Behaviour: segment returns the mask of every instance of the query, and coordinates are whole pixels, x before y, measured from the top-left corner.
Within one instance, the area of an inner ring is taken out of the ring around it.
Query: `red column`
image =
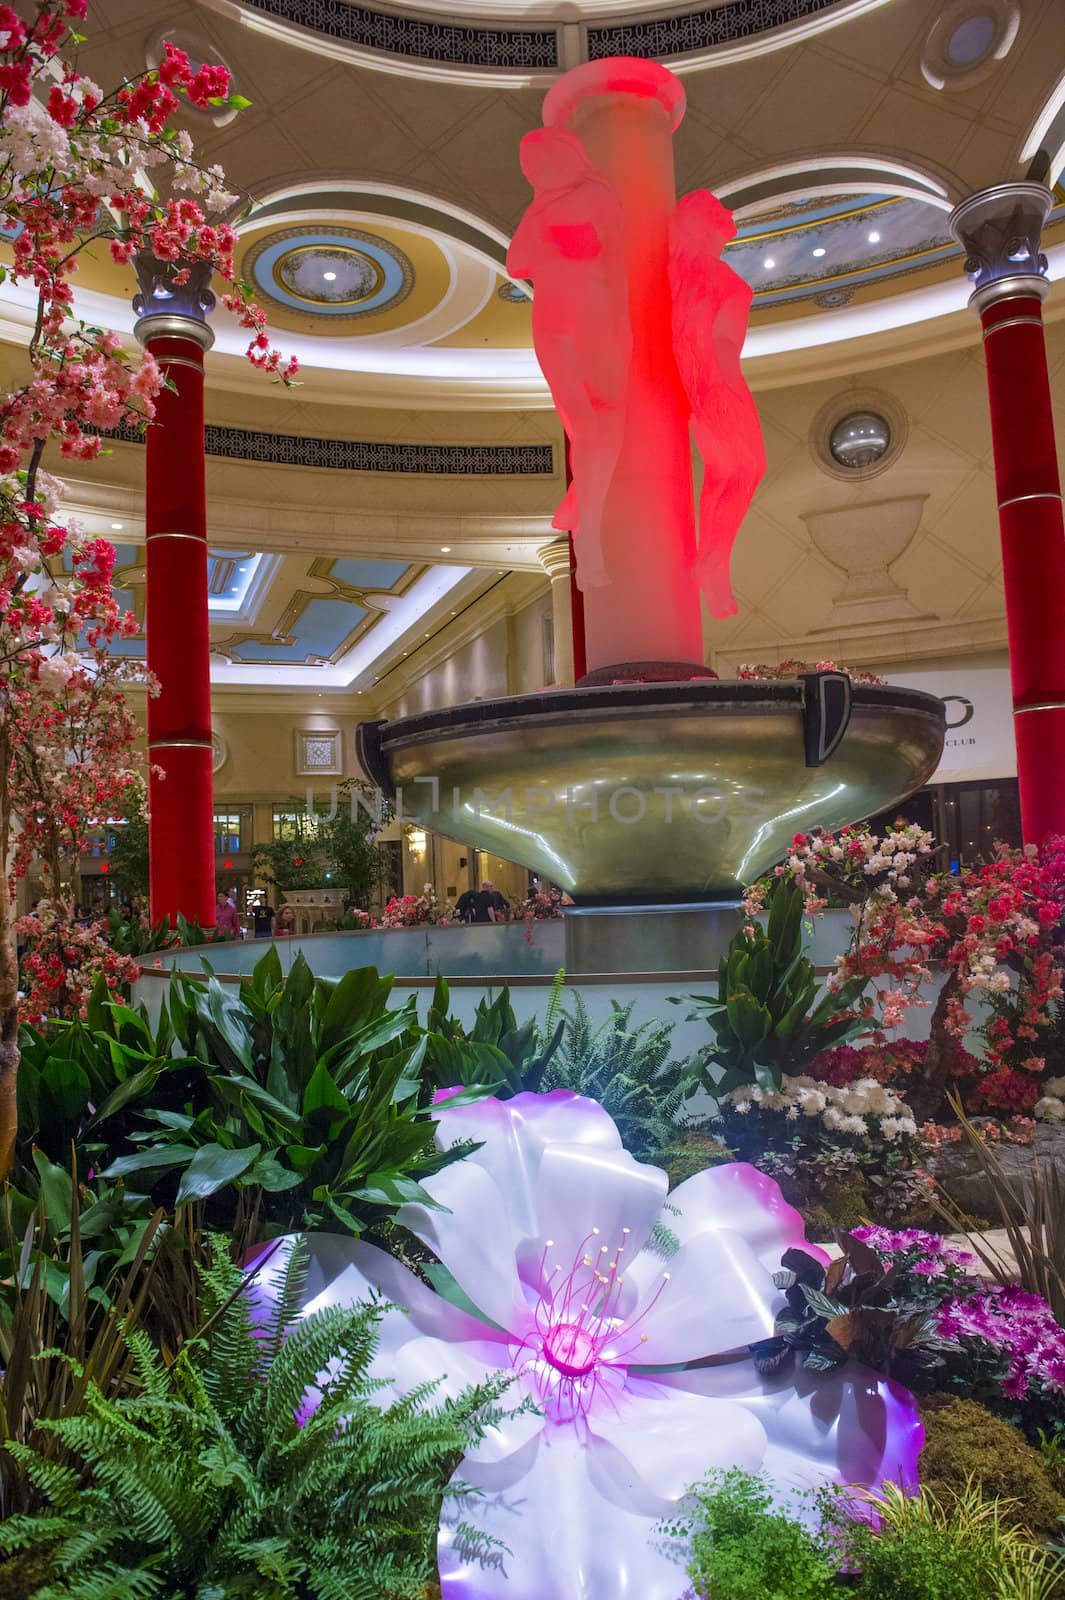
[[[1025,841],[1039,843],[1052,834],[1065,835],[1065,534],[1041,304],[1049,288],[1038,238],[1051,198],[1042,184],[1022,183],[997,186],[962,203],[951,218],[956,235],[970,250],[967,266],[977,285],[971,302],[981,315],[988,386],[1001,543],[1022,824]]]
[[[157,398],[155,420],[146,433],[146,611],[147,665],[158,681],[159,693],[148,698],[150,900],[152,923],[166,918],[174,925],[178,912],[208,928],[215,924],[214,844],[204,437],[204,353],[214,339],[206,323],[191,316],[165,313],[144,315],[137,325],[137,336],[162,367],[169,384]]]
[[[1013,296],[993,302],[982,310],[1000,528],[1022,820],[1025,841],[1038,842],[1053,834],[1065,834],[1065,530],[1040,300],[1034,296]]]

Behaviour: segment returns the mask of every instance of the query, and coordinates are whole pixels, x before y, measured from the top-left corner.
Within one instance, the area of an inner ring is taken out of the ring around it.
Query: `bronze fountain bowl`
[[[785,680],[624,681],[479,701],[398,719],[362,724],[357,734],[360,759],[371,780],[396,802],[398,816],[526,866],[562,887],[578,905],[634,905],[734,901],[743,887],[782,859],[794,835],[818,825],[829,832],[887,809],[927,782],[939,762],[945,731],[944,706],[936,697],[912,689],[854,683],[842,673],[826,672]]]

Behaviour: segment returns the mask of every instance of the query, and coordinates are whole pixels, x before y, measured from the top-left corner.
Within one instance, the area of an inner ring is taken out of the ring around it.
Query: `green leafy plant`
[[[169,947],[176,942],[176,936],[165,920],[153,926],[146,926],[137,918],[125,919],[119,907],[113,904],[108,908],[104,924],[104,932],[108,944],[120,954],[138,957]]]
[[[792,878],[776,878],[767,898],[768,914],[764,930],[757,922],[737,931],[719,964],[717,996],[688,996],[695,1009],[688,1013],[688,1020],[707,1020],[715,1037],[702,1054],[707,1086],[718,1098],[752,1082],[764,1090],[778,1090],[784,1074],[797,1075],[820,1052],[869,1030],[867,1019],[854,1013],[868,982],[864,977],[851,979],[834,990],[822,990],[813,965],[803,952],[802,928],[804,909],[803,893]]]
[[[684,1513],[663,1530],[685,1540],[690,1552],[688,1572],[699,1600],[829,1600],[844,1588],[858,1600],[1049,1600],[1061,1593],[1062,1563],[1012,1519],[1013,1507],[997,1499],[984,1497],[971,1481],[958,1492],[941,1497],[924,1489],[912,1495],[890,1482],[879,1493],[846,1489],[822,1492],[805,1511],[798,1503],[785,1510],[765,1479],[736,1469],[713,1475],[690,1492]]]
[[[841,1238],[842,1255],[826,1268],[803,1249],[788,1249],[774,1281],[785,1291],[785,1305],[777,1317],[775,1336],[752,1346],[755,1368],[764,1375],[775,1373],[796,1359],[815,1372],[829,1370],[852,1358],[918,1391],[932,1389],[944,1364],[943,1352],[954,1347],[936,1334],[934,1317],[927,1306],[910,1303],[896,1293],[901,1273],[897,1267],[885,1267],[875,1249],[850,1234]]]
[[[39,1427],[75,1464],[46,1459],[23,1443],[11,1442],[7,1450],[46,1503],[41,1515],[16,1515],[0,1526],[0,1551],[42,1550],[47,1556],[50,1578],[34,1592],[35,1600],[167,1600],[178,1595],[209,1600],[420,1600],[435,1569],[434,1548],[440,1506],[461,1455],[499,1416],[500,1385],[469,1389],[458,1399],[434,1406],[432,1382],[387,1407],[375,1400],[381,1384],[369,1374],[377,1348],[378,1306],[334,1307],[300,1320],[301,1263],[290,1261],[277,1309],[254,1320],[242,1283],[221,1242],[214,1263],[203,1270],[203,1326],[169,1364],[141,1330],[123,1336],[140,1393],[116,1397],[94,1379],[86,1382],[78,1415],[42,1418]],[[316,1387],[321,1397],[312,1415],[305,1416],[304,1395]]]
[[[871,1519],[849,1524],[850,1560],[862,1570],[857,1590],[858,1600],[1050,1600],[1061,1592],[1062,1564],[1054,1554],[1039,1545],[1005,1513],[1007,1506],[997,1499],[986,1499],[971,1481],[961,1492],[941,1497],[925,1489],[910,1497],[897,1484],[885,1484],[881,1492],[853,1495],[849,1505]]]
[[[181,1230],[166,1229],[161,1211],[124,1219],[122,1250],[101,1250],[101,1202],[83,1194],[71,1174],[40,1160],[41,1188],[39,1204],[21,1237],[4,1240],[0,1300],[0,1517],[32,1501],[34,1480],[26,1477],[26,1450],[50,1464],[68,1458],[62,1439],[37,1426],[80,1412],[91,1384],[111,1393],[122,1391],[132,1369],[126,1335],[142,1324],[150,1326],[161,1343],[175,1348],[194,1321],[192,1279],[200,1241]]]
[[[450,1014],[450,991],[445,979],[438,974],[427,1019],[429,1038],[427,1061],[435,1088],[480,1088],[505,1098],[526,1090],[537,1092],[547,1088],[546,1073],[562,1038],[565,1022],[559,1018],[548,1038],[542,1038],[533,1019],[519,1026],[507,985],[490,1001],[485,997],[478,1002],[473,1026],[468,1030]]]
[[[376,841],[377,831],[392,813],[383,805],[378,812],[376,799],[365,785],[346,779],[337,789],[331,807],[308,810],[304,800],[292,799],[284,826],[285,837],[255,846],[252,855],[261,876],[281,890],[319,887],[328,883],[346,890],[354,904],[365,907],[383,892],[388,867]]]
[[[149,823],[147,809],[147,785],[139,776],[129,788],[124,827],[116,828],[109,856],[110,879],[120,894],[147,898],[149,891]]]
[[[413,998],[397,1011],[387,1008],[393,980],[369,968],[353,970],[337,983],[315,978],[301,954],[284,978],[277,949],[271,946],[244,984],[223,984],[209,971],[205,982],[176,976],[171,985],[168,1018],[181,1052],[163,1067],[165,1075],[187,1073],[193,1076],[180,1109],[142,1105],[137,1112],[145,1127],[127,1136],[137,1149],[112,1161],[103,1176],[143,1190],[166,1206],[208,1202],[208,1218],[246,1238],[261,1225],[272,1233],[295,1227],[337,1226],[355,1232],[387,1219],[406,1200],[434,1204],[418,1181],[463,1155],[464,1147],[437,1152],[425,1064],[431,1039],[418,1022]],[[153,1098],[168,1086],[161,1074],[152,1083]],[[213,1201],[233,1188],[238,1198]]]
[[[257,872],[262,879],[280,890],[317,888],[327,884],[327,875],[332,869],[326,853],[314,838],[305,840],[279,840],[256,845],[252,853]]]
[[[707,1600],[830,1600],[836,1592],[836,1564],[811,1531],[776,1507],[767,1481],[736,1468],[726,1472],[712,1474],[689,1493],[687,1512],[665,1526],[665,1533],[686,1540],[691,1552],[687,1570],[697,1595]]]
[[[624,1005],[612,999],[610,1016],[594,1026],[581,994],[574,992],[572,1009],[562,1011],[562,1039],[541,1080],[544,1092],[560,1087],[599,1101],[614,1120],[627,1150],[644,1159],[658,1156],[676,1136],[678,1116],[685,1101],[698,1085],[698,1074],[689,1064],[670,1060],[673,1026],[651,1018],[635,1026],[631,1021],[635,1002]]]

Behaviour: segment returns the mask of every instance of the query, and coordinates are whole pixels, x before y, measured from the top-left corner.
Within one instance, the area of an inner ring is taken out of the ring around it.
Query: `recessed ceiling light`
[[[450,553],[452,548],[453,547],[447,546],[441,546],[440,549],[441,553]]]
[[[763,260],[763,267],[768,270],[774,268],[775,264],[775,259],[770,257]]]
[[[880,232],[874,230],[869,233],[867,237],[868,238],[868,242],[874,244],[880,242],[881,236]]]
[[[328,282],[332,282],[336,281],[337,274],[332,271],[324,271],[322,275],[324,280]]]
[[[813,249],[812,254],[815,258],[820,258],[825,256],[826,252],[826,247],[817,247]]]
[[[121,531],[124,525],[120,522],[112,522],[110,526],[111,526],[112,531]]]

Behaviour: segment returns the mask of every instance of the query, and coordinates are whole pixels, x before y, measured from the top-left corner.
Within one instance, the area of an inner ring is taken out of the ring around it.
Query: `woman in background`
[[[241,938],[241,927],[236,907],[228,898],[224,891],[220,891],[217,896],[216,905],[216,933],[228,937]]]

